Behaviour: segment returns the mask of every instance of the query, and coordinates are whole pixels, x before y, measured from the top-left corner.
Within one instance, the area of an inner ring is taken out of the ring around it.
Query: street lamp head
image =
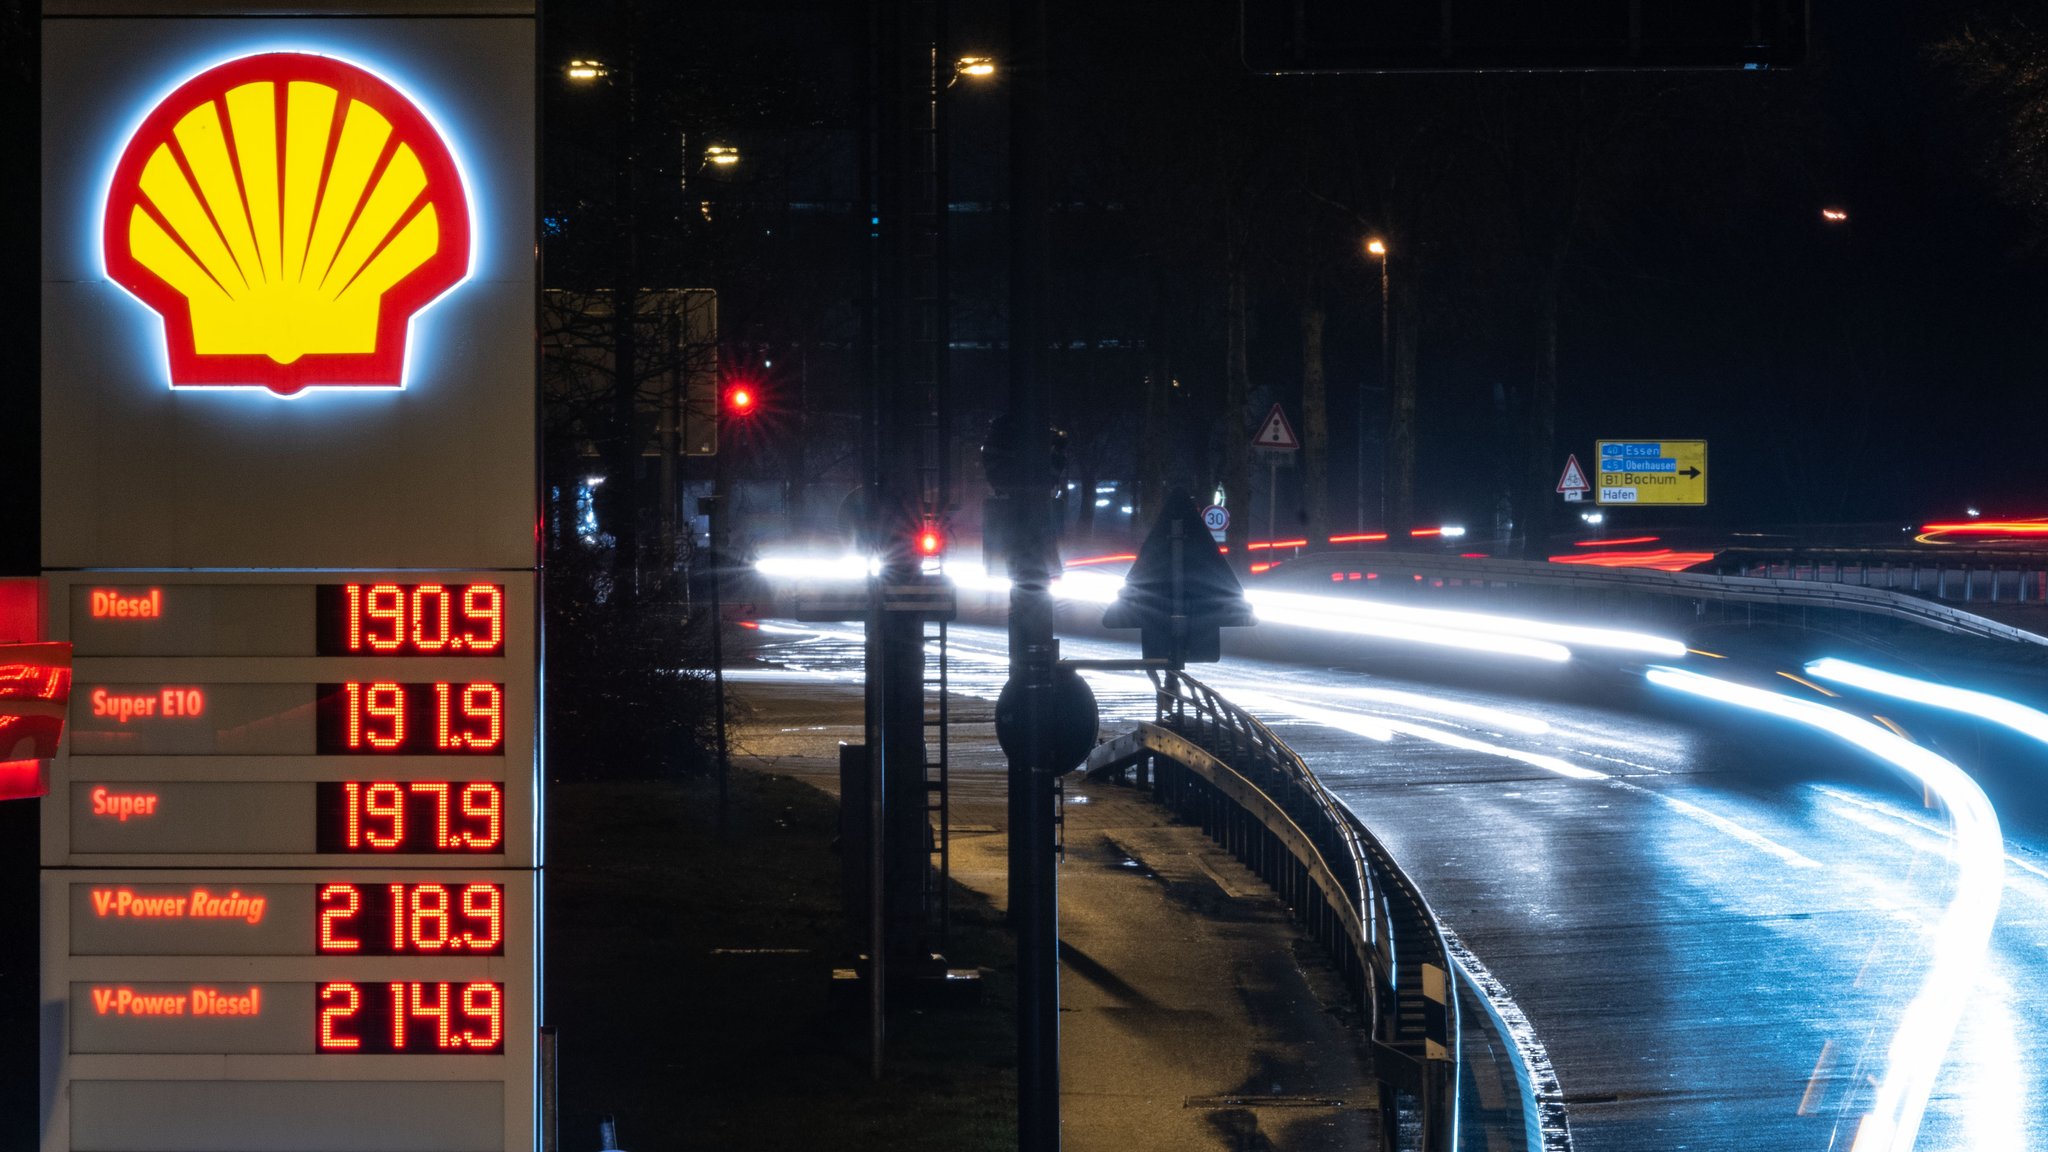
[[[1821,208],[1821,215],[1824,221],[1833,224],[1846,223],[1849,218],[1847,211],[1843,208],[1830,206]]]
[[[594,59],[571,59],[564,69],[566,77],[571,81],[588,82],[602,79],[608,76],[608,70],[602,62]]]
[[[1385,259],[1388,251],[1386,244],[1381,238],[1374,237],[1367,240],[1365,247],[1367,252],[1375,258]]]
[[[961,56],[955,64],[955,77],[985,78],[994,74],[997,68],[993,57],[978,55]]]
[[[707,163],[722,167],[730,167],[740,162],[740,152],[737,147],[721,145],[711,145],[706,148],[704,156]]]

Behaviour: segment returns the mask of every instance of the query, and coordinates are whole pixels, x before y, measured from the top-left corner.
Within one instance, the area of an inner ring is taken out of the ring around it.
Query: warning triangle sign
[[[1590,486],[1582,469],[1574,454],[1569,454],[1566,466],[1556,488],[1560,493],[1590,491]]]
[[[1300,446],[1294,432],[1286,418],[1280,404],[1275,403],[1253,440],[1253,447],[1277,450],[1297,450]]]

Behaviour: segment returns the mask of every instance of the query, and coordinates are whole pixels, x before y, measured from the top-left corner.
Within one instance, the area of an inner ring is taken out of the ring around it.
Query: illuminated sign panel
[[[504,686],[496,683],[403,683],[391,681],[353,681],[317,686],[320,702],[315,748],[321,755],[496,755],[503,751],[504,719]]]
[[[467,275],[470,217],[460,174],[449,147],[418,107],[385,80],[352,63],[308,53],[256,54],[208,69],[179,87],[153,109],[127,143],[113,178],[103,221],[108,274],[164,317],[171,386],[256,385],[287,395],[311,385],[401,386],[411,316]]]
[[[485,853],[503,851],[503,786],[488,780],[462,783],[445,781],[343,781],[318,784],[318,851],[325,853]]]
[[[343,585],[322,585],[317,589],[318,655],[446,656],[502,654],[505,636],[504,591],[502,584],[449,584],[352,583]]]
[[[72,644],[75,685],[53,715],[66,723],[42,811],[43,1151],[263,1148],[264,1152],[530,1152],[535,1142],[539,847],[534,21],[521,0],[395,5],[44,0],[42,32],[42,539],[48,638]]]

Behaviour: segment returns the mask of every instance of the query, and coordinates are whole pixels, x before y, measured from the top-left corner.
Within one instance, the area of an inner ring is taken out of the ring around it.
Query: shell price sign
[[[1599,505],[1704,506],[1707,502],[1707,442],[1703,440],[1601,440],[1596,443],[1597,469],[1595,491]]]
[[[42,1152],[260,1149],[264,1152],[531,1152],[537,1143],[541,806],[536,397],[536,30],[532,4],[372,5],[325,0],[185,0],[162,11],[127,0],[45,0],[42,30],[42,555],[46,635],[71,647],[73,684],[40,815]]]
[[[356,64],[308,53],[276,52],[247,56],[209,69],[181,85],[152,110],[128,142],[113,177],[103,221],[108,275],[163,317],[172,387],[259,386],[285,396],[314,385],[401,387],[411,317],[468,275],[470,216],[461,174],[449,146],[419,108],[388,82]]]

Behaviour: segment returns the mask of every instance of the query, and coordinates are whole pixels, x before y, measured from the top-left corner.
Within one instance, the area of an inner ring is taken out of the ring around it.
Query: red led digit
[[[405,593],[397,584],[377,584],[369,589],[363,614],[373,621],[389,622],[390,630],[387,635],[379,636],[373,631],[365,631],[365,637],[371,650],[382,652],[396,651],[404,645],[406,628]]]
[[[362,725],[363,742],[373,749],[386,750],[399,748],[404,743],[406,723],[404,689],[394,682],[379,682],[368,685],[362,711],[370,717],[389,720],[388,730],[381,736],[366,724]]]
[[[444,682],[436,682],[434,686],[436,709],[436,748],[441,749],[457,748],[461,746],[460,740],[453,734],[451,724],[451,686]]]
[[[388,822],[382,835],[374,828],[365,826],[363,833],[365,844],[374,849],[390,850],[399,848],[405,837],[405,793],[398,784],[387,782],[371,783],[366,791],[363,807],[367,816],[384,818]]]
[[[318,1046],[322,1050],[355,1050],[361,1047],[362,1042],[359,1036],[342,1034],[337,1025],[342,1021],[352,1019],[361,1007],[361,992],[352,982],[331,982],[322,986],[320,993],[320,1026]]]
[[[417,586],[413,591],[410,618],[413,645],[423,652],[438,652],[448,647],[452,639],[452,606],[450,594],[444,586],[437,584]]]
[[[394,983],[389,985],[391,1018],[391,1045],[393,1051],[404,1052],[407,1048],[407,1024],[406,997],[407,985],[403,983]]]
[[[480,1049],[493,1049],[501,1042],[503,1035],[503,989],[495,983],[476,982],[464,985],[461,995],[461,1006],[465,1017],[483,1021],[485,1032],[480,1036],[473,1030],[466,1031],[465,1036],[468,1046]]]
[[[463,837],[465,844],[472,849],[493,849],[500,844],[502,837],[502,816],[503,798],[500,786],[496,783],[480,782],[467,784],[461,795],[461,808],[465,817],[482,823],[482,832],[465,830]]]
[[[345,588],[347,607],[347,650],[353,652],[361,650],[363,644],[362,629],[362,587],[357,584],[347,584]]]
[[[462,842],[451,834],[450,784],[446,782],[413,782],[407,786],[411,794],[432,796],[434,802],[435,812],[436,846],[441,849],[459,848]]]
[[[415,950],[438,951],[449,946],[451,938],[449,890],[444,886],[439,884],[424,884],[414,887],[409,921],[411,942]]]
[[[463,738],[468,747],[475,749],[493,749],[501,746],[503,735],[503,691],[501,686],[493,683],[471,683],[464,688],[462,706],[465,720],[482,720],[485,732],[480,737],[473,730],[464,733]]]
[[[349,850],[360,850],[363,846],[361,823],[361,787],[359,783],[351,781],[343,784],[345,802],[346,846]]]
[[[488,884],[474,884],[463,886],[460,896],[461,910],[466,919],[486,924],[485,934],[480,935],[474,931],[464,932],[465,947],[480,951],[493,951],[499,947],[503,933],[503,891],[499,886]]]
[[[319,893],[320,915],[319,951],[323,953],[357,951],[361,945],[359,940],[340,931],[340,924],[355,919],[361,910],[361,893],[355,884],[332,883],[323,887]]]
[[[462,1045],[461,1039],[453,1037],[450,1016],[450,985],[445,983],[408,982],[403,997],[394,997],[395,1002],[404,1003],[405,1009],[398,1016],[434,1020],[435,1047],[444,1050]],[[429,1001],[426,990],[433,988],[433,998]],[[404,1046],[402,1039],[393,1046],[402,1050]]]
[[[464,646],[473,651],[496,651],[502,644],[504,633],[503,606],[503,588],[497,585],[479,584],[466,587],[463,593],[463,614],[466,625],[481,625],[481,632],[466,628],[462,640]]]

